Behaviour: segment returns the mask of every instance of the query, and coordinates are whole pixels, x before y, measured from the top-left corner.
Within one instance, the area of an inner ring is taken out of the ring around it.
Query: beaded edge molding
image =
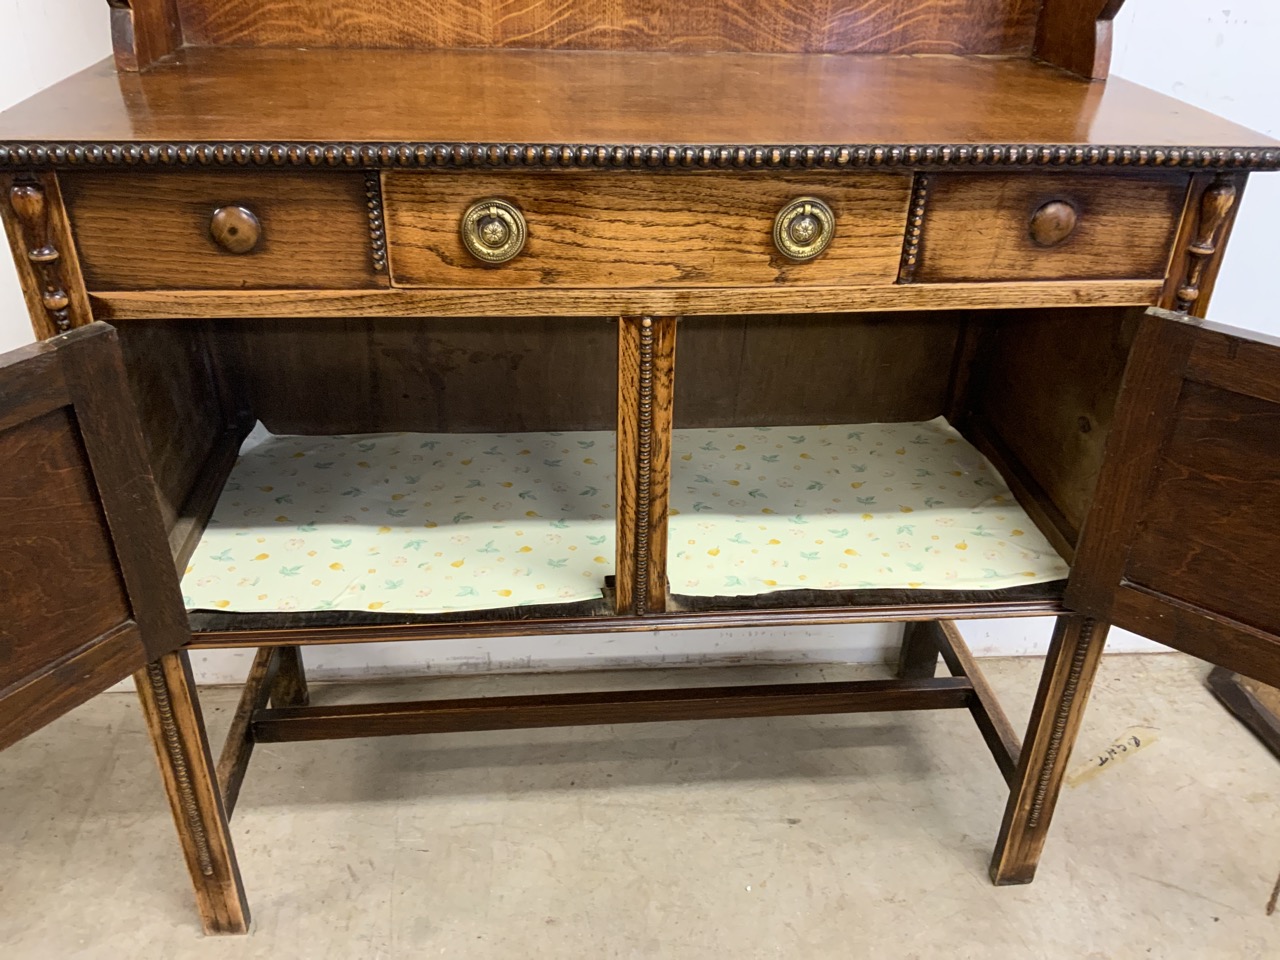
[[[1024,145],[1003,144],[835,145],[659,145],[420,142],[20,142],[0,144],[0,167],[129,166],[278,166],[480,168],[486,167],[581,168],[848,169],[903,166],[1104,167],[1264,170],[1280,169],[1280,148],[1247,147]]]

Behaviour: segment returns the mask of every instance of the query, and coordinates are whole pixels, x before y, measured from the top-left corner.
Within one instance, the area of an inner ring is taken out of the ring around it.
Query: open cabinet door
[[[157,658],[183,645],[189,636],[177,575],[167,544],[154,485],[127,385],[115,329],[97,322],[71,333],[0,356],[0,750],[20,739]]]
[[[1066,600],[1074,609],[1269,684],[1280,684],[1280,341],[1162,311],[1153,310],[1143,319],[1129,362],[1093,506],[1083,530]]]

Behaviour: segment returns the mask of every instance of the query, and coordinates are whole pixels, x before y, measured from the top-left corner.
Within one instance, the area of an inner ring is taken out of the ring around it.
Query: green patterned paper
[[[181,584],[188,608],[260,612],[333,610],[432,613],[599,599],[605,578],[615,566],[613,433],[607,432],[549,434],[390,434],[319,437],[273,436],[262,432],[242,452]]]
[[[614,441],[612,432],[512,434],[388,434],[327,437],[275,437],[258,430],[244,449],[182,582],[188,608],[256,612],[338,610],[431,613],[596,599],[614,566]],[[694,596],[751,595],[783,590],[881,588],[989,589],[1062,579],[1068,568],[1021,509],[994,468],[941,418],[925,423],[677,430],[674,437],[669,575],[673,592]]]
[[[993,589],[1065,578],[1069,569],[1018,504],[993,466],[942,417],[925,423],[906,423],[682,430],[675,433],[668,575],[673,593],[696,596],[752,595],[791,589],[857,589],[866,588]]]

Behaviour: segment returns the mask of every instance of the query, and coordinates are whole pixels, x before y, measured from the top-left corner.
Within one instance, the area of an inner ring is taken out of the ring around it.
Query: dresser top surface
[[[1279,142],[1122,79],[1093,84],[1033,60],[975,57],[645,53],[464,50],[417,51],[287,50],[190,47],[141,74],[118,74],[109,60],[92,66],[0,114],[0,144],[113,143],[469,143],[611,145],[1034,145],[1246,148],[1272,155],[1236,165],[1276,166]]]

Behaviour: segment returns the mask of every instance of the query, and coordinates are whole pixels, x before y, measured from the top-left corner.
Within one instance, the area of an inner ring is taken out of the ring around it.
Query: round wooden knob
[[[506,201],[490,198],[473,203],[464,213],[461,223],[461,237],[465,247],[471,255],[485,263],[498,264],[511,260],[519,254],[523,248],[527,235],[526,221],[519,209]]]
[[[778,251],[791,260],[806,261],[818,256],[828,247],[834,235],[835,217],[830,207],[822,201],[812,197],[802,197],[790,202],[780,210],[774,221],[773,238]]]
[[[1046,247],[1056,246],[1068,238],[1074,231],[1078,222],[1078,214],[1074,206],[1064,201],[1052,201],[1041,206],[1033,215],[1030,222],[1030,235],[1037,244]]]
[[[261,238],[261,225],[255,214],[245,207],[237,205],[218,207],[212,214],[209,228],[212,239],[223,249],[232,254],[244,254],[253,250],[258,244]]]

